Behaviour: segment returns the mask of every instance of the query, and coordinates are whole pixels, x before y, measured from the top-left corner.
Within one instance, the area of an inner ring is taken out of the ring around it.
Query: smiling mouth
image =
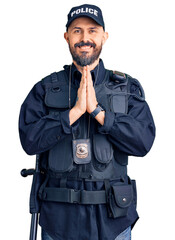
[[[73,46],[76,48],[77,47],[82,50],[88,50],[92,48],[95,48],[96,46],[96,44],[94,43],[88,42],[84,43],[83,41],[79,43],[77,43]]]
[[[89,50],[93,47],[91,46],[79,46],[78,48],[84,51],[87,50]]]

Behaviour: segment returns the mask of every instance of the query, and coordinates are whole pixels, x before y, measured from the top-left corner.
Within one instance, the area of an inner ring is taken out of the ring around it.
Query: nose
[[[84,31],[82,34],[82,39],[81,40],[85,42],[88,42],[89,40],[89,36],[88,32]]]

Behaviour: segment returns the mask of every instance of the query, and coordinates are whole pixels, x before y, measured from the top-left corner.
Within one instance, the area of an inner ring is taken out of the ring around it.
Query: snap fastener
[[[55,92],[53,93],[61,91],[60,87],[58,85],[57,87],[53,87],[52,90],[52,92]]]
[[[125,198],[122,199],[124,203],[125,202],[128,200]]]

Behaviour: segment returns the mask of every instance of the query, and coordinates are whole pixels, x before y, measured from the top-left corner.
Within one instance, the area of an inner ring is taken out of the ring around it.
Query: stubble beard
[[[77,54],[76,49],[76,47],[71,47],[69,43],[69,49],[73,59],[77,64],[78,65],[82,67],[93,64],[99,57],[102,50],[102,43],[101,46],[97,47],[95,47],[93,52],[90,56],[86,56],[89,54],[85,51],[80,54]]]

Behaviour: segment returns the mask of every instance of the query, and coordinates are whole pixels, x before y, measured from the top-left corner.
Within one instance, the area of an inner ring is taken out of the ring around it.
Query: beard
[[[76,44],[75,43],[74,47],[71,47],[69,42],[69,49],[73,59],[77,64],[78,65],[82,67],[93,64],[99,57],[100,54],[102,50],[102,44],[98,47],[96,47],[96,45],[92,43],[86,42],[88,43],[81,42]],[[89,56],[88,55],[89,53],[85,51],[84,51],[80,54],[78,55],[76,51],[76,48],[82,46],[90,46],[94,49],[93,53]]]

